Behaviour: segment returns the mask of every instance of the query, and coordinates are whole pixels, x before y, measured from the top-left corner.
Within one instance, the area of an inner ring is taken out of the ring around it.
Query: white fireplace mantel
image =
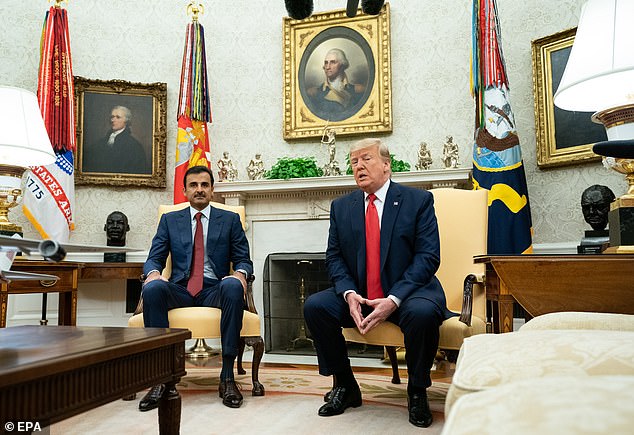
[[[248,206],[249,200],[278,199],[315,196],[322,197],[326,196],[333,198],[352,191],[357,188],[353,177],[349,175],[339,176],[300,178],[285,180],[263,180],[224,182],[215,183],[214,192],[224,199],[225,203],[229,205],[244,205]],[[448,187],[471,188],[471,168],[457,168],[453,169],[429,170],[412,172],[394,173],[391,179],[401,184],[424,189]]]

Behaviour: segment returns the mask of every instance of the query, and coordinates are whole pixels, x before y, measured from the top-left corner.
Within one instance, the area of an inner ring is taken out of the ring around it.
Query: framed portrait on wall
[[[105,81],[74,77],[75,95],[77,141],[75,181],[77,185],[90,184],[96,185],[166,187],[166,123],[167,85],[163,83],[135,83],[118,80]]]
[[[343,9],[314,15],[304,20],[284,18],[284,139],[295,139],[321,137],[326,125],[335,128],[337,135],[364,134],[370,132],[392,132],[389,6],[387,2],[380,14],[375,16],[360,14],[353,18],[348,18]]]
[[[583,112],[567,111],[554,106],[554,96],[563,75],[573,44],[577,28],[573,28],[532,41],[533,75],[535,107],[536,136],[537,150],[537,163],[539,167],[553,167],[600,160],[601,157],[592,152],[592,147],[596,142],[608,140],[604,127],[591,121],[592,112]]]

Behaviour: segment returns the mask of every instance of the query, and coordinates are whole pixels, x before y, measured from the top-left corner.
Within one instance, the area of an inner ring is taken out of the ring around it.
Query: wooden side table
[[[112,279],[119,279],[134,280],[138,281],[143,271],[144,262],[125,262],[121,263],[113,262],[85,262],[81,272],[80,279],[101,279],[105,280]]]
[[[139,301],[141,292],[142,284],[139,278],[143,272],[144,262],[124,262],[120,263],[114,262],[86,262],[81,271],[80,280],[113,280],[122,279],[126,280],[125,297],[126,313],[133,313]]]
[[[51,274],[60,277],[58,281],[23,280],[0,284],[0,328],[6,327],[6,316],[8,301],[8,295],[13,294],[59,293],[58,312],[58,325],[76,325],[77,293],[79,276],[84,263],[63,261],[58,263],[53,263],[45,261],[23,260],[15,260],[12,266],[12,270],[33,273]]]
[[[473,262],[486,264],[486,287],[487,301],[493,305],[493,332],[509,332],[513,330],[512,307],[515,300],[533,317],[552,312],[572,311],[634,314],[634,275],[631,271],[634,267],[634,254],[544,255],[532,254],[530,255],[492,255],[475,257]]]

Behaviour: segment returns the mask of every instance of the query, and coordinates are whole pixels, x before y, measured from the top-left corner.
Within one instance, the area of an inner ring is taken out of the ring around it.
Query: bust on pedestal
[[[108,215],[104,227],[104,231],[106,231],[107,241],[107,246],[114,246],[123,247],[126,243],[126,234],[130,229],[127,216],[122,212],[118,211],[114,211]],[[120,253],[104,253],[104,262],[126,262],[126,252]]]
[[[577,252],[581,254],[594,254],[601,253],[609,242],[609,231],[605,229],[608,223],[608,213],[610,209],[610,203],[615,200],[615,195],[607,186],[599,185],[592,185],[583,192],[581,198],[581,207],[585,221],[590,224],[593,230],[586,230],[580,244],[577,248]]]

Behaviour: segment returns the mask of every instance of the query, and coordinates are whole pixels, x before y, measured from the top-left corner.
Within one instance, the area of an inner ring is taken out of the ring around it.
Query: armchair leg
[[[452,363],[456,363],[458,357],[459,351],[457,350],[447,350],[445,351],[447,360]]]
[[[237,363],[237,373],[241,375],[246,374],[246,372],[242,365],[244,349],[245,347],[245,341],[244,337],[240,337],[239,342],[238,348]]]
[[[401,384],[400,379],[398,363],[396,352],[396,346],[385,346],[385,348],[391,363],[393,375],[391,382],[394,384]]]
[[[254,336],[252,337],[244,337],[244,343],[249,346],[253,348],[254,354],[253,353],[252,372],[252,381],[253,385],[252,394],[254,396],[264,396],[265,392],[264,386],[259,382],[259,369],[260,363],[262,359],[264,351],[264,343],[262,337],[258,336]]]
[[[136,399],[137,395],[136,393],[131,393],[133,394],[127,395],[122,397],[122,400],[127,401],[131,401]]]

